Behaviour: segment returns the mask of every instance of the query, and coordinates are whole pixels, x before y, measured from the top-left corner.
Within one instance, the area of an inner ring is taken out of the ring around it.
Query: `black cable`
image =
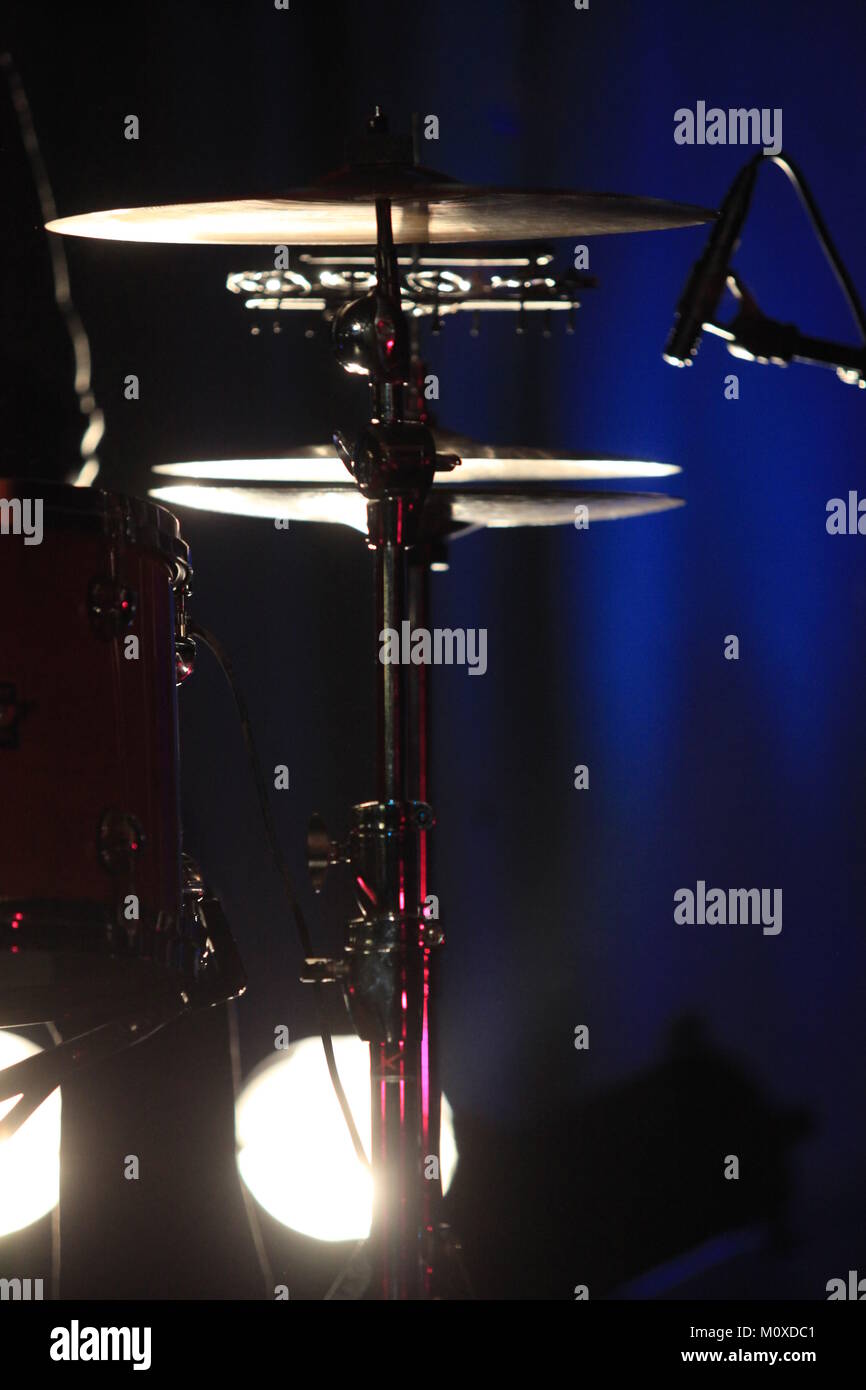
[[[305,957],[315,955],[307,925],[295,892],[293,881],[282,852],[270,809],[266,782],[256,749],[246,704],[236,679],[230,658],[220,642],[212,633],[197,623],[191,621],[187,628],[191,636],[198,639],[208,648],[222,670],[233,696],[238,713],[270,850],[277,871],[282,881]],[[324,1004],[321,994],[322,985],[317,982],[312,985],[319,1022],[319,1029],[330,1078],[358,1158],[368,1168],[369,1162],[338,1073],[331,1035],[326,1022]]]
[[[273,1269],[268,1255],[256,1206],[244,1182],[240,1182],[240,1188],[247,1222],[265,1289],[265,1297],[269,1300],[274,1297],[275,1281]],[[228,1002],[227,1021],[232,1087],[236,1114],[241,1090],[242,1073],[240,1052],[239,1029],[236,999]]]
[[[51,265],[55,303],[65,325],[71,344],[75,367],[74,386],[80,410],[88,421],[80,443],[81,462],[77,482],[78,486],[90,486],[100,470],[96,450],[105,432],[104,416],[96,401],[92,383],[92,371],[89,339],[71,296],[67,258],[62,236],[48,235],[47,242]],[[12,106],[18,123],[22,144],[29,162],[32,180],[44,223],[53,220],[57,214],[54,196],[39,145],[26,92],[9,52],[0,52],[0,70],[4,72]]]
[[[866,343],[866,315],[851,276],[844,265],[814,198],[801,171],[783,151],[777,155],[759,155],[755,158],[760,161],[766,160],[777,165],[785,173],[795,190],[812,223],[818,241],[842,291],[864,343]]]

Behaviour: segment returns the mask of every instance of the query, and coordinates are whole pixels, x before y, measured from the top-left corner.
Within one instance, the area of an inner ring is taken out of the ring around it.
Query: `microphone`
[[[758,155],[740,171],[725,198],[703,254],[693,266],[677,307],[674,321],[663,351],[664,360],[674,366],[689,366],[699,347],[704,323],[711,319],[724,292],[730,261],[737,247],[749,205],[762,156]]]

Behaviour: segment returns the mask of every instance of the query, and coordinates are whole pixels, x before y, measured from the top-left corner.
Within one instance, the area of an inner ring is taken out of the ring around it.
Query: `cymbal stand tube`
[[[339,960],[309,960],[307,980],[340,980],[355,1028],[371,1051],[371,1164],[374,1192],[369,1252],[376,1296],[389,1300],[436,1297],[434,1249],[441,1250],[439,1160],[439,1091],[431,1034],[431,952],[443,941],[439,923],[426,915],[426,833],[434,823],[427,800],[427,671],[411,661],[407,650],[413,626],[426,626],[429,549],[421,537],[422,514],[436,468],[453,468],[457,458],[438,454],[427,422],[406,411],[406,393],[412,378],[410,334],[402,311],[389,198],[377,199],[376,290],[344,307],[334,324],[335,351],[345,369],[370,377],[371,416],[354,443],[335,435],[339,454],[367,500],[368,546],[375,552],[377,647],[377,801],[355,805],[347,841],[332,842],[316,816],[308,838],[308,861],[317,889],[329,864],[349,863],[360,915],[349,923],[345,956]]]

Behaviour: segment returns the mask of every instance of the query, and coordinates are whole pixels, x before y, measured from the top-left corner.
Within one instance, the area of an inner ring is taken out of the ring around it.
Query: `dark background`
[[[448,936],[443,972],[442,1061],[462,1154],[451,1205],[478,1294],[495,1298],[569,1298],[579,1282],[594,1296],[824,1299],[826,1280],[865,1267],[863,1169],[864,629],[866,578],[861,539],[826,535],[825,502],[861,484],[864,396],[823,371],[737,364],[710,338],[689,373],[666,367],[660,353],[682,282],[706,235],[700,229],[591,240],[591,270],[602,282],[580,309],[575,337],[486,323],[476,341],[458,319],[423,346],[440,381],[442,423],[492,442],[660,458],[686,470],[664,487],[687,500],[686,510],[589,529],[477,535],[459,542],[433,590],[437,625],[488,628],[488,675],[436,670],[433,799],[438,818],[433,879]],[[465,180],[647,193],[716,207],[750,150],[674,144],[673,110],[696,104],[783,108],[785,148],[803,167],[857,284],[864,290],[863,66],[866,14],[859,3],[591,3],[364,4],[294,0],[288,13],[259,0],[236,5],[13,6],[4,34],[26,86],[60,214],[142,203],[276,192],[334,167],[375,102],[405,131],[413,112],[440,116],[440,138],[424,161]],[[158,247],[68,241],[73,296],[91,338],[96,395],[107,416],[100,484],[146,495],[155,462],[284,451],[363,418],[364,388],[337,379],[325,332],[306,340],[300,320],[250,337],[251,316],[223,289],[226,271],[267,265],[254,249]],[[260,1297],[262,1290],[235,1178],[227,1021],[223,1010],[182,1023],[64,1090],[63,1291],[67,1297]],[[186,514],[181,518],[196,566],[194,617],[222,635],[246,689],[265,764],[288,763],[292,790],[273,796],[278,825],[323,950],[339,947],[350,895],[337,878],[314,904],[303,869],[303,829],[313,808],[341,832],[350,804],[373,794],[371,567],[360,536],[341,529]],[[250,976],[239,1014],[245,1072],[269,1053],[276,1023],[298,1037],[314,1030],[295,945],[264,844],[234,713],[219,674],[205,655],[181,695],[185,838],[221,894]],[[45,236],[6,94],[2,93],[2,434],[5,472],[66,476],[75,469],[78,427],[68,344],[52,299]],[[844,305],[786,179],[764,169],[737,264],[766,311],[816,334],[852,340]],[[674,925],[673,892],[702,878],[712,885],[783,888],[784,931]],[[271,1256],[294,1296],[320,1296],[346,1252],[300,1240],[264,1221]],[[0,1273],[43,1271],[47,1222],[0,1244]],[[140,1154],[142,1180],[123,1181],[121,1156]],[[572,790],[575,763],[590,765],[590,791]],[[740,662],[722,659],[725,634],[740,635]],[[722,1179],[727,1153],[741,1156],[740,1182]],[[123,400],[126,374],[141,377],[141,401]],[[737,372],[741,399],[724,400],[723,378]],[[142,122],[139,142],[122,138],[128,113]],[[590,1026],[588,1053],[571,1044],[578,1023]]]

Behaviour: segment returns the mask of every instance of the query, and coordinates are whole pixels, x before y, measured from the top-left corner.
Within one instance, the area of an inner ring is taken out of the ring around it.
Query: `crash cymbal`
[[[452,473],[449,484],[436,487],[425,504],[424,525],[426,539],[438,539],[475,528],[505,528],[575,524],[577,506],[587,506],[586,519],[589,523],[638,516],[683,506],[682,500],[660,494],[588,492],[577,487],[527,483],[518,488],[505,485],[454,487]],[[179,506],[227,515],[346,525],[364,534],[367,530],[366,500],[352,483],[340,486],[311,486],[290,483],[280,487],[227,485],[219,486],[190,482],[151,489],[150,494],[171,508]]]
[[[559,457],[545,451],[523,447],[491,446],[464,436],[433,429],[437,452],[459,455],[461,462],[455,472],[434,474],[434,485],[437,489],[446,483],[459,488],[471,483],[568,483],[580,481],[667,477],[681,472],[675,465],[594,455]],[[343,463],[337,458],[333,444],[322,444],[299,448],[287,457],[196,461],[158,465],[154,472],[176,478],[233,483],[274,483],[354,486]]]
[[[705,208],[646,197],[549,189],[521,189],[463,184],[419,165],[352,166],[305,188],[292,189],[279,196],[114,209],[55,219],[46,224],[49,230],[69,235],[122,241],[234,245],[367,245],[377,243],[375,199],[391,199],[394,243],[415,244],[508,241],[665,229],[699,224],[713,219],[716,213]]]

